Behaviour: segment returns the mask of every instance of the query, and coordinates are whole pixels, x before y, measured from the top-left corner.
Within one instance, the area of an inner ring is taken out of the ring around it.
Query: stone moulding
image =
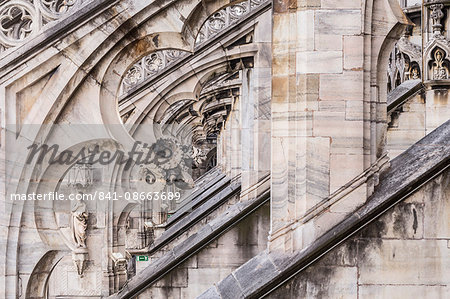
[[[373,188],[378,185],[379,175],[390,166],[389,158],[386,154],[381,157],[371,166],[359,175],[337,190],[327,198],[322,201],[307,211],[303,216],[274,232],[269,235],[269,241],[271,242],[306,223],[332,206],[353,192],[365,183],[369,183],[369,195],[373,192]]]

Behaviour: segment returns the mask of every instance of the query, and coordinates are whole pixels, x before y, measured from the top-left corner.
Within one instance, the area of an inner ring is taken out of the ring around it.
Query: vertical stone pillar
[[[232,110],[230,114],[227,126],[229,127],[229,134],[231,135],[230,142],[230,149],[231,171],[231,178],[236,177],[241,171],[241,151],[240,134],[241,130],[240,129],[241,125],[240,102],[240,96],[235,97],[233,96],[233,100]]]
[[[321,201],[362,172],[364,168],[363,144],[364,138],[363,120],[364,116],[364,80],[363,75],[364,41],[362,31],[362,2],[358,0],[339,1],[327,0],[275,0],[273,8],[272,91],[272,115],[271,222],[270,249],[288,251],[301,249],[305,243],[302,235],[292,233],[296,222]],[[365,201],[367,195],[363,192],[357,199]]]
[[[223,165],[224,171],[230,178],[234,178],[241,173],[241,150],[240,133],[241,129],[240,96],[233,96],[231,111],[225,124],[225,126],[222,130],[218,138],[217,149],[217,156],[220,161],[219,165]]]
[[[271,63],[270,59],[271,53],[271,12],[268,11],[258,18],[258,26],[255,27],[255,31],[253,37],[253,43],[258,46],[258,50],[254,58],[253,68],[245,69],[242,72],[242,94],[240,98],[241,120],[241,125],[240,140],[242,152],[241,166],[242,170],[241,180],[242,184],[242,192],[241,197],[243,200],[253,198],[266,190],[268,185],[257,185],[265,175],[269,174],[271,165],[270,160],[270,149],[271,145],[270,138],[270,123],[271,111],[270,107],[271,89],[270,79],[271,73]]]

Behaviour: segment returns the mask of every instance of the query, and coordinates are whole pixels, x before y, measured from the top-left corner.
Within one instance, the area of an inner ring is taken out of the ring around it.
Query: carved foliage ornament
[[[88,0],[13,0],[11,1],[4,1],[0,6],[0,51],[20,45],[26,39],[34,35],[38,34],[43,26],[51,22],[59,19],[75,11]]]
[[[176,61],[182,57],[186,56],[188,52],[177,50],[169,49],[171,50],[163,50],[151,53],[138,61],[127,71],[123,79],[122,86],[122,94],[128,91],[132,88],[145,80],[155,76],[168,67],[172,65]]]

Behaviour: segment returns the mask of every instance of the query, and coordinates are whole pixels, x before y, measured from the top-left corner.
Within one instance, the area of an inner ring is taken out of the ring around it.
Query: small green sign
[[[137,256],[138,259],[136,260],[141,261],[148,261],[148,256]]]

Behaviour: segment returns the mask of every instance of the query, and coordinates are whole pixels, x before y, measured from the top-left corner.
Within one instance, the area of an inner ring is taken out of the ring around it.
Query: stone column
[[[271,222],[270,249],[288,251],[301,249],[304,245],[306,236],[291,233],[293,225],[320,202],[364,170],[363,142],[364,138],[363,116],[364,92],[363,65],[362,2],[358,0],[339,1],[329,0],[275,0],[273,8],[272,91],[272,115]],[[357,199],[365,202],[366,196],[364,192]]]
[[[229,127],[229,134],[231,135],[230,142],[230,150],[229,154],[231,166],[231,176],[232,178],[236,176],[241,173],[241,145],[240,141],[241,127],[240,100],[240,96],[233,97],[233,102],[231,114],[230,114],[227,126]]]
[[[254,58],[254,64],[252,68],[242,70],[242,94],[240,98],[241,120],[241,132],[240,132],[242,155],[241,167],[242,169],[242,192],[241,197],[243,200],[253,198],[268,188],[266,185],[257,185],[265,175],[269,174],[271,165],[270,149],[271,145],[270,138],[270,120],[271,112],[270,108],[271,86],[270,82],[271,70],[271,20],[270,16],[271,12],[267,11],[258,18],[258,24],[255,28],[253,39],[253,43],[258,46],[258,50]]]

